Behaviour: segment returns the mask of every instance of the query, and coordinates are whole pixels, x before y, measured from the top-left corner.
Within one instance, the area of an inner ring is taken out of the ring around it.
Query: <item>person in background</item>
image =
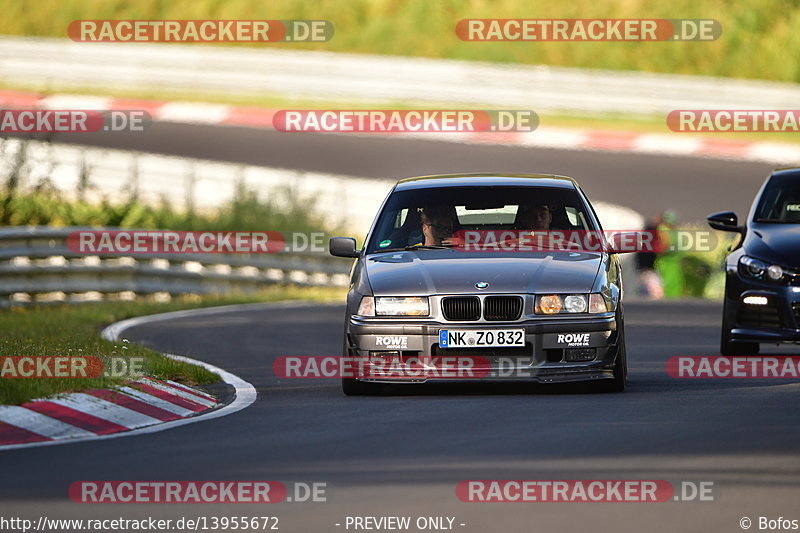
[[[662,214],[658,230],[659,239],[661,243],[661,249],[655,261],[655,269],[660,274],[663,284],[664,298],[677,298],[683,295],[684,287],[686,282],[681,261],[684,254],[670,250],[671,245],[677,244],[677,226],[679,219],[677,212],[668,209]]]
[[[659,238],[659,227],[661,224],[661,217],[653,217],[647,221],[643,230],[650,238],[652,245],[647,251],[638,252],[636,255],[637,268],[639,272],[639,293],[643,296],[650,299],[662,299],[664,296],[664,291],[663,282],[655,267],[656,260],[661,250],[661,242]]]

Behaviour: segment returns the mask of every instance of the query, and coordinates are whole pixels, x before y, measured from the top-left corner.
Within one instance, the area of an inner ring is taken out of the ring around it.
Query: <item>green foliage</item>
[[[256,192],[240,186],[231,200],[213,213],[194,213],[176,209],[165,201],[154,207],[136,200],[115,203],[105,199],[98,203],[81,200],[67,200],[59,191],[47,189],[12,195],[0,192],[0,224],[8,226],[26,225],[73,226],[94,226],[151,229],[234,231],[265,231],[298,232],[321,231],[323,224],[321,220],[314,212],[312,200],[295,198],[288,189],[279,191],[268,200],[262,200]]]
[[[38,0],[32,10],[29,0],[1,0],[0,34],[66,37],[66,29],[72,20],[87,19],[326,19],[333,23],[336,33],[331,41],[320,43],[281,43],[262,45],[295,50],[301,49],[459,59],[591,68],[634,70],[800,82],[800,33],[795,30],[800,24],[800,4],[792,0],[743,0],[736,2],[721,0],[655,2],[651,0],[549,2],[544,0],[350,0],[278,0],[267,2],[260,0],[141,0],[134,2],[118,0]],[[463,18],[714,18],[722,24],[722,37],[712,42],[463,42],[455,34],[456,23]]]

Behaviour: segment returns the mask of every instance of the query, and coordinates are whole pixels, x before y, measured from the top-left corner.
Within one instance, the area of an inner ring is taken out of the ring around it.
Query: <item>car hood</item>
[[[467,253],[453,250],[426,250],[375,254],[366,258],[367,277],[375,296],[454,294],[477,293],[476,283],[485,282],[489,284],[484,293],[587,293],[592,290],[602,259],[602,254],[565,252],[510,254]]]
[[[743,246],[745,253],[761,260],[778,264],[783,266],[796,268],[800,266],[800,224],[762,224],[752,224],[748,229],[745,241]]]

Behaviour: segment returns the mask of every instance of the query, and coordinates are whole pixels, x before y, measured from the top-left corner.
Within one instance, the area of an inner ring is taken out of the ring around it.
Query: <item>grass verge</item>
[[[98,357],[107,363],[111,357],[142,358],[144,374],[162,379],[169,379],[190,385],[212,383],[219,380],[218,376],[202,368],[169,359],[157,352],[129,342],[109,342],[100,338],[99,333],[106,326],[114,322],[132,317],[179,310],[222,305],[301,299],[317,301],[342,301],[345,289],[321,288],[308,288],[287,286],[270,288],[256,294],[180,298],[167,303],[145,301],[129,302],[109,302],[64,306],[15,307],[0,312],[0,331],[4,332],[0,344],[0,356],[67,356]],[[59,393],[118,386],[125,381],[125,377],[71,378],[16,378],[0,377],[0,404],[14,405]]]
[[[378,100],[368,103],[361,101],[311,99],[285,94],[260,93],[256,95],[227,94],[218,92],[157,90],[138,88],[130,90],[87,86],[82,87],[50,85],[46,87],[5,82],[0,82],[0,89],[34,92],[44,95],[74,94],[159,101],[184,101],[272,109],[427,109],[432,107],[429,102]],[[633,115],[602,113],[584,115],[561,113],[545,113],[533,109],[540,117],[540,127],[585,130],[604,130],[631,133],[656,133],[680,137],[711,138],[722,141],[800,143],[800,136],[793,132],[738,132],[722,133],[718,132],[678,133],[672,131],[667,127],[665,115]],[[437,107],[443,109],[472,109],[489,107],[457,102],[448,102]]]
[[[269,46],[295,50],[311,49],[365,53],[593,68],[647,71],[800,82],[800,34],[796,30],[800,22],[800,5],[790,0],[721,0],[654,2],[650,0],[549,2],[542,0],[441,0],[437,2],[425,0],[276,0],[269,2],[254,0],[140,0],[136,2],[117,0],[38,0],[33,10],[28,0],[4,0],[0,34],[49,36],[66,38],[68,25],[74,20],[141,19],[324,19],[332,22],[336,31],[331,41],[315,43],[276,43]],[[627,42],[623,41],[589,42],[470,42],[460,40],[454,31],[458,21],[467,18],[513,19],[518,18],[556,19],[573,18],[648,18],[717,19],[723,28],[721,38],[710,42]],[[84,43],[86,47],[103,45]]]

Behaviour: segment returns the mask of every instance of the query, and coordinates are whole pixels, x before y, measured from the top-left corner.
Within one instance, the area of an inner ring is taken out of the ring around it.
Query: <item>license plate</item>
[[[525,345],[525,329],[511,329],[501,330],[497,329],[495,330],[440,330],[439,335],[439,348],[446,348],[517,347],[521,347]]]

